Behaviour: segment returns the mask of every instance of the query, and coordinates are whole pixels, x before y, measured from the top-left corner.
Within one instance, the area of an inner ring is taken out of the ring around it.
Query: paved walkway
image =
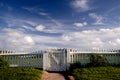
[[[40,80],[65,80],[64,76],[62,74],[58,73],[51,73],[44,71],[42,77],[42,79]]]

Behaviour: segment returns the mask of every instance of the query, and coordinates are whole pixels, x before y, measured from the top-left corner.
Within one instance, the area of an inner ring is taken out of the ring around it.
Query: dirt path
[[[40,80],[66,80],[62,74],[58,73],[51,73],[44,71],[42,77],[42,79]]]

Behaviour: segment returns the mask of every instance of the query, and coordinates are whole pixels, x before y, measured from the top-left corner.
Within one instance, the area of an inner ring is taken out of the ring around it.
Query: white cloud
[[[115,42],[109,41],[108,43],[112,46],[116,46],[117,44]]]
[[[116,43],[119,44],[120,44],[120,39],[118,39],[120,38],[116,39]]]
[[[36,7],[29,8],[25,7],[22,8],[32,13],[34,13],[38,15],[43,16],[47,18],[53,23],[57,26],[62,26],[62,23],[59,22],[50,16],[48,13],[44,12],[42,12],[44,11]]]
[[[95,38],[93,42],[91,43],[94,45],[99,45],[100,48],[102,46],[103,48],[102,44],[103,46],[103,41],[99,38]]]
[[[120,38],[116,38],[116,39],[109,41],[108,43],[112,45],[112,46],[116,46],[120,45]]]
[[[120,46],[120,27],[116,27],[118,28],[107,29],[91,30],[86,30],[75,32],[71,31],[70,33],[70,31],[66,32],[64,31],[63,35],[59,36],[48,36],[50,35],[45,36],[36,34],[28,34],[17,29],[5,28],[1,31],[5,33],[3,34],[4,33],[0,33],[0,42],[1,48],[11,49],[22,50],[34,50],[32,49],[36,50],[55,47],[73,48],[119,48]],[[42,29],[42,31],[47,31],[47,29]]]
[[[39,31],[47,33],[64,33],[65,31],[62,27],[53,25],[48,25],[46,28],[46,25],[39,24],[39,25],[34,28],[38,31]],[[66,29],[66,31],[67,31],[67,30]]]
[[[31,13],[37,12],[39,10],[35,8],[37,7],[21,7],[24,9],[30,12]]]
[[[63,35],[62,38],[64,41],[71,41],[72,37],[68,35]]]
[[[36,26],[38,24],[36,22],[25,20],[22,21],[32,26]]]
[[[76,23],[72,24],[75,25],[77,27],[83,27],[87,25],[87,22],[82,22],[84,23]]]
[[[44,31],[46,27],[43,25],[38,25],[38,27],[37,25],[35,29],[38,31]]]
[[[105,29],[93,30],[86,30],[79,32],[71,32],[64,34],[66,36],[62,37],[64,41],[63,41],[65,46],[67,46],[75,48],[95,48],[93,47],[98,48],[119,48],[120,46],[120,27],[116,27],[118,28],[109,29]]]
[[[43,12],[39,12],[38,14],[43,16],[47,16],[48,14]]]
[[[94,13],[90,13],[89,16],[94,19],[95,19],[95,23],[92,24],[97,25],[103,24],[103,17]]]
[[[50,16],[49,13],[43,12],[45,11],[36,7],[28,8],[30,7],[26,8],[28,7],[24,7],[22,8],[32,13],[34,13],[38,15],[43,16],[46,18],[48,18],[50,22],[53,22],[51,23],[58,27],[62,26],[62,23]]]
[[[34,22],[29,20],[25,20],[17,18],[15,18],[11,16],[10,15],[11,18],[6,17],[2,17],[2,19],[8,24],[5,26],[12,28],[13,27],[17,27],[29,30],[34,31],[35,31],[34,26],[38,25],[37,24],[37,22]]]
[[[47,44],[45,43],[53,44],[57,44],[61,43],[61,41],[60,37],[56,37],[46,36],[37,35],[33,35],[32,37],[35,42],[38,43]]]
[[[16,50],[20,51],[21,50],[29,49],[33,48],[33,47],[35,44],[34,39],[33,41],[32,36],[28,35],[21,31],[17,29],[5,28],[1,31],[4,31],[4,34],[0,34],[0,45],[2,45],[2,48]]]
[[[74,8],[78,11],[86,11],[91,9],[90,4],[89,6],[89,1],[91,0],[73,0],[71,4],[73,8]]]
[[[46,16],[49,20],[50,18],[51,23],[52,22],[58,27],[62,26],[62,23],[59,22],[50,16],[48,15]]]
[[[16,29],[17,27],[20,31],[20,29],[24,31],[26,30],[33,31],[37,31],[35,30],[44,32],[49,33],[62,33],[66,30],[63,30],[63,25],[59,22],[48,15],[45,16],[51,21],[46,23],[41,24],[40,25],[38,21],[25,20],[21,19],[17,19],[11,16],[11,18],[6,17],[2,17],[3,20],[7,23],[7,27],[11,28],[16,26]],[[44,24],[46,25],[43,25]]]
[[[35,29],[31,27],[25,25],[21,26],[25,29],[33,31],[35,31]]]
[[[5,33],[0,33],[0,45],[2,45],[0,48],[3,49],[7,49],[19,51],[26,51],[37,50],[51,48],[58,47],[58,46],[63,45],[62,38],[59,36],[54,37],[48,36],[43,36],[35,34],[28,34],[24,32],[17,29],[7,28],[5,28],[1,31]],[[54,44],[54,46],[49,45],[51,44]],[[57,46],[55,45],[59,45]]]
[[[33,39],[29,36],[25,36],[24,38],[28,43],[32,43],[33,44],[34,43]]]

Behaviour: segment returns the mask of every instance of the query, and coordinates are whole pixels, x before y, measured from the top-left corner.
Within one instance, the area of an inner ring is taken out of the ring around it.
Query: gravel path
[[[42,77],[42,79],[40,80],[65,80],[64,76],[62,74],[58,73],[51,73],[44,71]]]

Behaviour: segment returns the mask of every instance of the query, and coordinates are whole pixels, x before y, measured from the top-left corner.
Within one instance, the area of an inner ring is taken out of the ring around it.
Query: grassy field
[[[0,80],[41,80],[42,70],[37,69],[33,68],[8,68],[6,69],[0,69]]]
[[[73,70],[73,74],[76,79],[77,80],[120,80],[120,67],[113,67],[107,66],[109,67],[98,67],[84,68],[77,68]]]

